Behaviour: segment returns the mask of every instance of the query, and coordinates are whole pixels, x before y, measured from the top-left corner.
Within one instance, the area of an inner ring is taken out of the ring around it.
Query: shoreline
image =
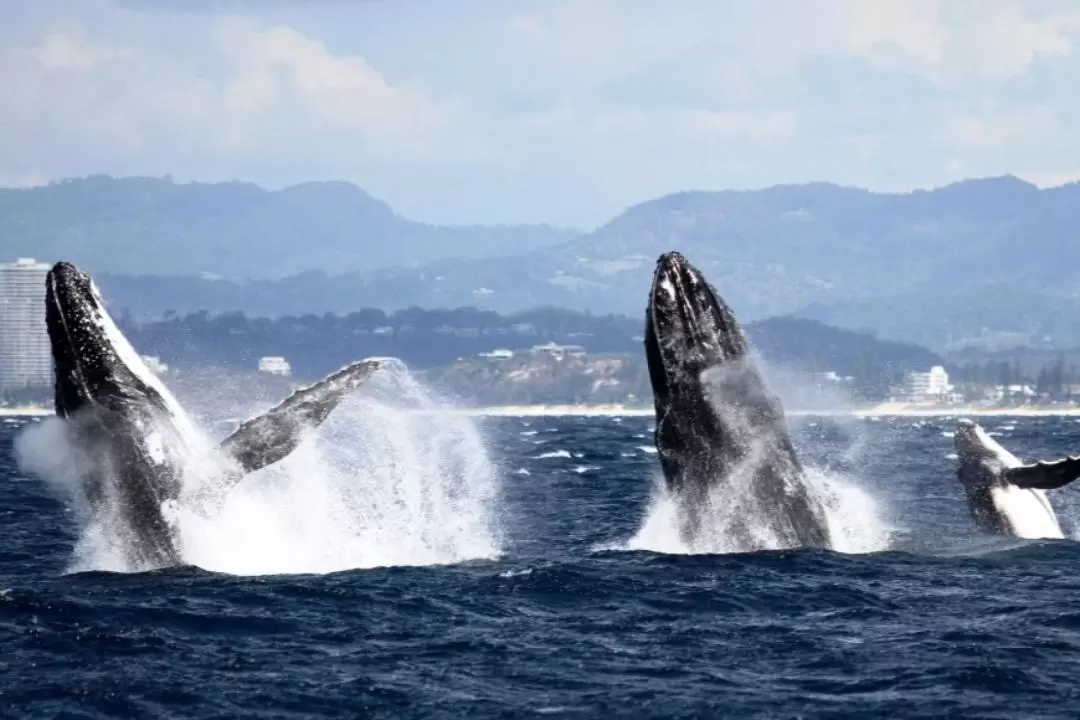
[[[40,406],[19,406],[15,407],[0,407],[0,417],[40,417],[54,414],[54,411],[48,408]]]
[[[886,417],[1059,417],[1080,417],[1080,406],[1053,408],[1001,408],[966,406],[944,407],[924,407],[893,403],[883,403],[875,406],[837,409],[792,409],[785,411],[788,416],[852,417],[863,418]],[[441,407],[433,410],[479,417],[651,417],[654,412],[653,406],[627,406],[608,404],[593,405],[538,404],[478,407]],[[53,414],[54,410],[39,406],[0,407],[0,417],[45,417]]]
[[[799,417],[852,417],[863,418],[886,417],[1011,417],[1080,417],[1080,407],[1054,408],[987,408],[966,406],[946,407],[929,407],[907,406],[887,403],[869,407],[834,409],[793,409],[785,411],[785,415]],[[527,417],[550,416],[601,417],[650,417],[655,413],[652,407],[629,407],[609,405],[529,405],[525,406],[502,406],[467,408],[445,408],[449,412],[456,412],[472,416],[491,417]]]

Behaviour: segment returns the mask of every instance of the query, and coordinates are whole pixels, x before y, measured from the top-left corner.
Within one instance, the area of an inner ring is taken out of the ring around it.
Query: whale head
[[[658,258],[646,313],[645,343],[647,358],[654,395],[660,403],[670,397],[684,393],[701,394],[702,374],[711,369],[740,362],[748,354],[748,343],[730,308],[706,280],[702,273],[677,252],[668,252]]]
[[[49,272],[46,279],[46,321],[55,370],[55,409],[58,416],[68,418],[84,410],[121,412],[136,405],[146,408],[154,408],[165,414],[175,414],[177,409],[175,402],[138,355],[110,317],[94,281],[70,262],[58,262]]]
[[[970,479],[976,472],[974,468],[978,468],[979,482],[987,485],[1000,482],[1003,471],[1021,464],[1019,460],[989,435],[979,424],[967,419],[961,419],[957,423],[954,435],[954,445],[960,465],[965,469],[964,477]]]

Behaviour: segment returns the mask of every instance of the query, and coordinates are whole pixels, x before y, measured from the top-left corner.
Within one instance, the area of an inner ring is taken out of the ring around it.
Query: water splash
[[[191,442],[185,443],[183,490],[177,502],[163,509],[177,532],[184,561],[206,569],[240,575],[291,573],[321,573],[378,566],[443,564],[498,556],[501,546],[497,507],[500,489],[496,469],[472,420],[462,414],[438,412],[439,400],[413,378],[402,363],[390,361],[358,394],[345,399],[318,430],[310,433],[297,450],[281,462],[247,476],[234,487],[224,479],[230,467],[226,459],[213,452],[190,453]],[[21,467],[40,476],[79,507],[78,457],[50,460],[49,447],[74,447],[64,439],[64,422],[54,419],[39,425],[44,433],[27,432],[19,439]],[[129,541],[105,511],[87,519],[78,542],[71,569],[138,570],[124,566],[116,547]],[[217,408],[217,415],[229,415],[233,408]]]
[[[778,424],[785,425],[781,403],[772,393],[759,370],[759,361],[753,357],[708,369],[701,376],[702,387],[723,430],[725,442],[736,443],[743,449],[739,462],[725,469],[724,476],[710,486],[695,536],[689,544],[680,537],[680,509],[663,482],[656,482],[643,524],[627,547],[673,553],[731,553],[790,547],[791,541],[770,498],[758,492],[759,472],[768,462],[771,472],[780,474],[789,491],[798,483],[804,487],[808,501],[824,514],[829,547],[844,553],[873,552],[887,548],[893,531],[883,520],[873,497],[840,473],[809,468],[800,473],[795,466],[786,464],[776,453],[784,453],[770,418],[779,417]],[[843,457],[848,463],[865,449],[862,433],[856,435]]]
[[[629,550],[643,550],[672,554],[722,554],[747,552],[765,549],[782,549],[782,544],[765,535],[757,535],[748,544],[746,538],[728,532],[727,521],[733,511],[732,487],[721,483],[715,487],[708,500],[710,508],[703,516],[704,524],[692,543],[687,544],[679,534],[679,510],[675,499],[667,489],[662,478],[657,477],[640,528],[621,548]],[[831,550],[852,554],[877,552],[888,548],[895,531],[883,518],[880,507],[873,497],[850,479],[835,473],[808,468],[804,477],[811,499],[819,503],[824,510]]]

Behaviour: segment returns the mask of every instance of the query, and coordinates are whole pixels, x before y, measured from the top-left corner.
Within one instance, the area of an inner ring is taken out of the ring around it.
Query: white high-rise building
[[[52,359],[45,318],[46,277],[51,265],[28,258],[20,258],[15,263],[0,264],[0,392],[51,386],[53,379]]]
[[[930,371],[925,373],[912,372],[907,375],[907,393],[910,399],[916,401],[943,400],[952,389],[947,372],[943,366],[933,366]]]

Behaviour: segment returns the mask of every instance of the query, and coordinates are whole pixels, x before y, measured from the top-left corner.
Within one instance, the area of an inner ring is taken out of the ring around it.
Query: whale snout
[[[61,261],[54,264],[50,271],[50,273],[56,276],[62,276],[76,274],[81,274],[81,272],[73,263],[66,261]]]
[[[677,251],[670,251],[661,254],[657,260],[658,269],[673,269],[682,266],[686,266],[689,264],[681,253]]]
[[[62,261],[56,263],[50,270],[46,277],[47,300],[50,310],[65,316],[100,309],[100,300],[94,284],[89,275],[82,271],[73,263]]]

